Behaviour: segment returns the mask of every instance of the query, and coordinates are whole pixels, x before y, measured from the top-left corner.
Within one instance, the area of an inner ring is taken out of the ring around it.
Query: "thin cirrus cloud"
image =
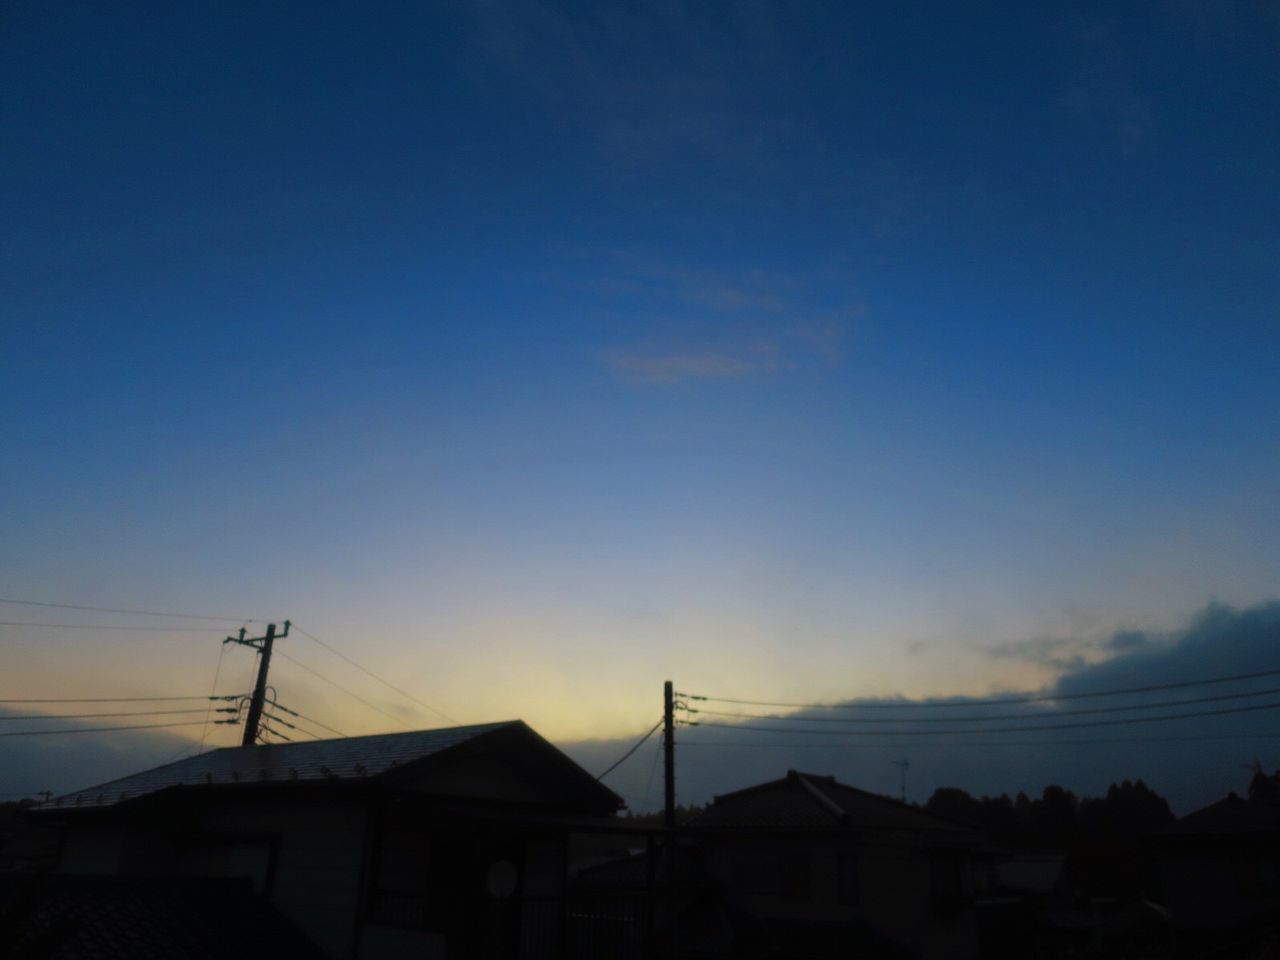
[[[615,374],[625,381],[652,384],[674,384],[690,381],[736,380],[788,374],[807,369],[834,368],[842,361],[845,341],[848,335],[848,325],[835,321],[781,323],[768,332],[736,341],[726,338],[714,342],[682,343],[671,345],[646,344],[619,348],[608,353],[605,359]]]
[[[636,383],[671,384],[693,381],[723,381],[782,375],[809,369],[835,368],[843,361],[853,326],[868,313],[856,291],[841,277],[801,277],[750,271],[738,277],[715,271],[639,262],[623,263],[596,286],[602,311],[616,312],[626,308],[638,313],[648,332],[642,340],[617,346],[604,354],[605,361],[619,378]]]
[[[630,381],[655,384],[671,384],[692,380],[710,380],[739,379],[776,368],[776,364],[765,362],[764,357],[746,352],[737,354],[718,350],[692,350],[650,351],[638,349],[614,352],[607,358],[610,365],[619,376]]]

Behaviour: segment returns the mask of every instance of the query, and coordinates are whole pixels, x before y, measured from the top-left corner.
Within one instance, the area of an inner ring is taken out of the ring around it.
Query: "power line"
[[[216,695],[222,665],[227,647],[227,643],[221,643],[215,669],[215,673],[210,692],[210,703],[208,708],[197,751],[202,750],[206,741],[209,722],[212,716],[213,705],[213,699]]]
[[[100,698],[19,698],[0,699],[0,703],[113,703],[136,702],[171,702],[201,700],[222,700],[229,701],[237,698],[241,695],[233,695],[213,696],[202,694],[190,696],[157,696],[135,697]]]
[[[1054,719],[1062,717],[1103,714],[1236,700],[1269,695],[1280,694],[1280,687],[1260,690],[1195,698],[1119,706],[1102,707],[1070,711],[1056,711],[1050,716],[1038,717],[1027,714],[1009,714],[951,717],[858,718],[810,716],[799,714],[757,714],[684,708],[691,714],[752,719],[853,724],[893,724],[897,723],[928,724],[1040,719]]]
[[[38,622],[22,621],[0,621],[0,626],[7,627],[42,628],[64,630],[79,630],[141,632],[188,633],[205,632],[221,633],[226,631],[222,628],[142,625],[78,624]]]
[[[764,701],[681,693],[677,696],[692,700],[743,705],[803,709],[902,709],[957,708],[1047,702],[1144,693],[1226,683],[1280,675],[1280,668],[1264,671],[1212,678],[1099,691],[988,699],[966,699],[951,701],[910,701],[891,703],[870,703],[848,702],[840,703]]]
[[[1253,712],[1271,709],[1280,709],[1280,702],[1252,706],[1225,708],[1209,711],[1190,712],[1165,716],[1088,721],[1060,724],[1004,727],[1000,728],[948,729],[928,731],[928,736],[997,734],[1009,732],[1033,732],[1146,723]],[[802,733],[851,737],[866,736],[882,737],[889,736],[920,736],[925,731],[915,730],[840,730],[790,727],[765,727],[752,725],[705,721],[684,721],[689,726],[713,727],[789,734]]]
[[[275,714],[264,710],[262,716],[266,717],[288,728],[308,735],[317,740],[322,739],[310,731],[303,729]]]
[[[274,702],[273,709],[278,709],[292,716],[303,720],[332,733],[340,737],[346,737],[347,735],[338,730],[283,705]]]
[[[296,728],[301,732],[306,734],[316,740],[322,740],[333,739],[327,734],[318,733],[304,726],[297,726]]]
[[[287,742],[294,742],[290,737],[274,729],[264,722],[261,727],[264,731]]]
[[[1189,741],[1233,742],[1239,740],[1280,740],[1280,732],[1274,733],[1255,733],[1192,735],[1157,737],[1113,737],[1089,739],[1043,740],[998,740],[972,741],[961,744],[947,744],[945,748],[949,750],[972,747],[1023,747],[1088,746],[1134,743],[1181,743]],[[845,743],[779,741],[693,740],[683,739],[680,746],[707,747],[731,747],[805,749],[819,748],[840,750],[854,748],[889,749],[886,745],[864,742]],[[896,750],[904,747],[923,748],[944,746],[934,741],[923,739],[919,741],[895,741],[892,749]]]
[[[413,729],[401,720],[345,687],[320,673],[313,668],[285,653],[276,650],[276,655],[292,663],[308,672],[388,719],[407,730]]]
[[[658,721],[638,742],[629,749],[616,761],[603,772],[595,778],[598,782],[618,767],[637,751],[665,722],[665,718]]]
[[[642,801],[642,807],[647,810],[658,760],[662,753],[662,744],[660,740],[655,746],[654,752],[646,785],[644,797]]]
[[[47,608],[98,612],[144,616],[167,617],[174,619],[191,619],[242,623],[267,622],[265,618],[253,618],[152,611],[140,609],[106,607],[90,605],[32,601],[15,599],[0,598],[0,604],[20,605]]]
[[[113,712],[101,712],[77,714],[44,714],[22,715],[0,715],[0,722],[15,721],[46,720],[66,720],[91,718],[114,717],[156,716],[205,713],[205,708],[143,711]]]
[[[60,729],[50,729],[0,732],[0,737],[34,736],[43,735],[78,734],[96,733],[116,731],[169,728],[202,725],[203,720],[169,723],[100,727],[93,728],[87,727],[75,727]]]
[[[303,635],[362,672],[446,721],[455,725],[460,725],[458,721],[445,713],[388,681],[355,661],[348,656],[294,623],[294,628]]]

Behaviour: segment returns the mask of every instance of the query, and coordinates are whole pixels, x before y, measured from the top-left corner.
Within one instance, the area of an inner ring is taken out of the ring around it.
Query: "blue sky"
[[[1044,645],[1106,655],[1098,640],[1121,628],[1173,629],[1212,599],[1245,606],[1275,597],[1280,557],[1280,336],[1274,266],[1280,253],[1280,91],[1275,84],[1280,22],[1264,4],[892,5],[721,3],[497,4],[8,6],[0,30],[0,429],[0,583],[9,597],[292,618],[462,720],[519,715],[554,737],[616,736],[649,726],[662,678],[778,697],[966,693],[1053,680]],[[13,630],[1,637],[8,675],[47,695],[204,688],[214,671],[216,639]],[[383,722],[284,668],[295,697],[361,731]]]

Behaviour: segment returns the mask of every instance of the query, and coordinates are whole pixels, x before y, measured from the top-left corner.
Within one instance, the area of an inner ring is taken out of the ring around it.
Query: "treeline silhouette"
[[[1078,798],[1073,792],[1057,785],[1046,786],[1040,797],[1033,799],[1021,791],[1013,799],[1008,795],[974,797],[961,788],[949,787],[938,788],[923,806],[930,812],[972,826],[993,840],[1016,847],[1065,848],[1085,842],[1137,837],[1171,824],[1175,819],[1167,801],[1139,779],[1111,785],[1104,797]]]

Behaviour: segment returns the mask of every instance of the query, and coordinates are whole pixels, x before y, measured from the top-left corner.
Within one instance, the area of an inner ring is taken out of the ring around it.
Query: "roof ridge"
[[[847,823],[849,819],[849,813],[834,800],[825,794],[818,785],[813,782],[809,775],[797,773],[796,779],[810,796],[818,802],[826,811],[830,813],[843,823]]]
[[[314,758],[317,753],[323,758],[325,748],[340,745],[346,749],[359,751],[361,742],[430,736],[451,735],[463,741],[518,726],[529,728],[518,719],[497,722],[384,733],[277,744],[221,747],[59,795],[37,806],[42,809],[63,808],[65,802],[78,798],[107,795],[120,791],[123,786],[154,777],[162,771],[170,771],[175,778],[168,786],[188,784],[187,776],[201,777],[200,771],[214,758],[220,763],[252,765],[272,762],[267,758],[274,758],[277,763],[305,765],[316,762]],[[232,782],[239,782],[236,770],[231,772]],[[154,788],[143,793],[156,792]]]
[[[787,778],[783,777],[752,785],[722,794],[713,795],[712,800],[713,803],[723,800],[730,799],[767,789],[787,782]]]
[[[400,736],[484,728],[495,728],[522,723],[523,721],[515,719],[502,721],[447,726],[363,734],[358,735],[294,741],[290,743],[281,743],[242,745],[232,745],[221,747],[207,753],[253,749],[295,748],[340,742],[348,742],[383,737]]]

